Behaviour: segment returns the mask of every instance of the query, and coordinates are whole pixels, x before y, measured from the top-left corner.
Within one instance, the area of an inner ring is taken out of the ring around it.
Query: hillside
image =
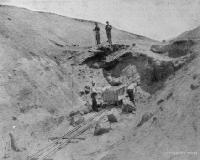
[[[199,40],[200,38],[200,27],[198,27],[192,30],[187,31],[181,34],[174,39],[175,40],[181,39],[185,39],[189,40],[192,39]]]
[[[16,93],[25,87],[24,92],[28,95],[33,94],[40,94],[32,92],[43,92],[44,96],[42,101],[45,103],[45,99],[52,95],[46,95],[46,88],[54,92],[53,96],[57,95],[58,101],[62,101],[62,103],[58,104],[52,99],[52,105],[64,106],[71,105],[71,98],[64,100],[60,98],[66,95],[66,98],[70,97],[71,90],[67,90],[71,87],[72,76],[71,78],[72,72],[71,62],[65,62],[65,67],[58,65],[58,61],[59,56],[66,56],[67,58],[74,53],[81,54],[88,50],[94,43],[94,36],[92,30],[94,26],[92,22],[67,18],[53,14],[34,12],[24,9],[6,6],[0,6],[0,23],[1,27],[0,29],[1,53],[2,61],[1,65],[2,81],[2,88],[5,83],[8,91],[14,98]],[[114,43],[122,41],[125,43],[131,43],[135,42],[142,43],[147,43],[152,42],[150,39],[114,29],[113,34],[113,39]],[[105,41],[104,27],[102,25],[102,41]],[[76,88],[76,80],[73,82],[75,83],[74,87]],[[31,85],[26,87],[20,85]],[[38,98],[34,97],[36,102],[40,96]],[[80,102],[77,98],[76,103]],[[16,86],[20,86],[17,90]],[[23,90],[19,93],[23,94]]]
[[[132,122],[132,128],[127,130],[125,140],[121,141],[113,148],[109,150],[102,160],[108,160],[112,159],[119,160],[123,159],[130,160],[143,160],[147,159],[152,160],[156,159],[165,160],[192,160],[199,159],[199,153],[200,149],[198,140],[200,136],[199,128],[200,120],[200,106],[199,108],[200,100],[200,88],[199,90],[200,82],[199,80],[200,76],[200,58],[199,54],[200,50],[200,45],[197,39],[200,35],[199,28],[189,31],[174,39],[174,41],[188,39],[195,41],[196,45],[192,49],[192,53],[196,54],[196,58],[175,73],[174,77],[166,80],[163,89],[159,91],[146,103],[141,105],[137,115],[136,121]],[[152,116],[140,126],[137,126],[142,119],[142,117],[147,114]]]
[[[185,53],[176,53],[176,48],[171,49],[170,54],[158,54],[151,51],[152,45],[166,45],[149,38],[119,30],[114,28],[112,32],[113,44],[112,50],[107,44],[103,24],[100,24],[102,45],[98,48],[94,45],[94,22],[70,18],[50,13],[34,12],[26,9],[8,6],[0,6],[0,55],[1,59],[0,68],[0,133],[1,137],[0,154],[1,158],[23,160],[29,155],[44,147],[50,143],[48,138],[52,136],[62,136],[70,127],[69,115],[72,111],[83,110],[88,113],[91,105],[90,97],[84,94],[84,89],[91,86],[92,81],[100,88],[115,86],[114,82],[127,86],[134,82],[139,82],[137,101],[137,110],[135,115],[124,115],[120,113],[119,123],[114,125],[112,131],[100,137],[94,137],[91,130],[84,135],[86,140],[70,145],[53,156],[54,160],[62,160],[67,159],[71,160],[98,159],[102,160],[119,159],[131,160],[135,158],[140,160],[145,158],[154,159],[161,159],[161,153],[167,147],[173,150],[195,151],[199,147],[195,140],[199,134],[198,129],[199,79],[199,46],[198,42],[193,43]],[[134,128],[146,112],[151,112],[155,118],[151,118],[143,127]],[[16,144],[7,145],[13,138]],[[177,44],[179,48],[186,44]],[[95,53],[100,51],[100,57]],[[160,146],[163,150],[157,151]]]
[[[72,67],[73,62],[69,60],[72,55],[76,55],[88,54],[88,48],[94,45],[94,32],[93,34],[94,23],[89,21],[79,20],[65,17],[54,14],[35,12],[26,9],[8,6],[0,6],[0,51],[1,61],[0,68],[1,78],[0,93],[1,97],[0,104],[1,108],[0,117],[1,121],[0,130],[3,139],[8,139],[8,133],[12,132],[22,145],[27,145],[27,140],[34,145],[34,141],[38,142],[37,138],[42,139],[46,138],[50,131],[64,121],[68,124],[65,118],[71,111],[77,108],[83,107],[85,103],[78,93],[83,89],[85,85],[90,85],[93,77],[103,80],[98,83],[107,84],[105,79],[101,70],[93,70],[86,66],[82,66]],[[122,31],[113,28],[113,43],[138,43],[144,45],[155,42],[147,38]],[[104,25],[100,25],[102,33],[102,41],[105,41]]]

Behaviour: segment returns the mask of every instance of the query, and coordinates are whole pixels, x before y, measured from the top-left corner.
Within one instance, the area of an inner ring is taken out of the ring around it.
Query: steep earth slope
[[[1,147],[3,150],[1,156],[4,156],[4,152],[6,141],[10,138],[8,133],[12,133],[20,146],[25,146],[30,149],[35,145],[36,149],[39,141],[46,140],[48,134],[60,125],[60,123],[65,122],[65,127],[69,126],[66,118],[69,113],[76,108],[83,107],[85,103],[78,94],[85,85],[90,85],[93,77],[102,85],[108,84],[104,77],[103,73],[101,69],[94,71],[86,65],[73,67],[74,61],[72,56],[76,55],[89,54],[88,49],[94,45],[94,35],[93,31],[94,26],[94,22],[69,18],[48,13],[33,12],[29,10],[25,9],[8,6],[0,6],[0,54],[1,58],[0,69],[1,76],[0,77],[0,108],[0,133],[3,139]],[[142,36],[132,34],[115,29],[113,29],[113,43],[129,44],[136,43],[146,46],[156,42]],[[106,44],[104,27],[101,23],[101,39]]]
[[[199,67],[200,61],[200,46],[199,42],[194,40],[200,37],[197,31],[199,27],[178,38],[180,42],[190,37],[190,40],[195,41],[196,45],[192,48],[191,52],[195,54],[195,58],[178,71],[175,74],[173,78],[167,79],[162,90],[158,91],[147,103],[140,106],[137,115],[136,121],[132,123],[132,129],[128,130],[125,140],[123,140],[108,152],[101,160],[109,160],[113,159],[118,160],[124,159],[129,160],[141,160],[146,159],[153,160],[157,159],[162,160],[196,160],[200,158],[199,154],[200,148],[199,143],[200,131],[199,133],[200,117],[200,106],[199,108],[200,98],[199,90],[200,82],[199,80],[200,76],[200,71]],[[195,37],[193,38],[195,32]]]
[[[161,43],[142,36],[136,35],[115,29],[113,29],[113,49],[110,49],[107,45],[105,36],[104,25],[100,23],[102,39],[102,50],[100,58],[95,56],[96,49],[94,45],[93,22],[89,21],[73,19],[48,13],[34,12],[20,8],[5,6],[0,6],[0,54],[1,58],[0,69],[0,88],[0,113],[1,157],[20,160],[35,152],[49,143],[48,138],[53,135],[62,135],[69,127],[68,115],[71,111],[88,106],[87,97],[83,98],[82,94],[85,86],[90,86],[92,81],[99,87],[113,86],[113,82],[109,80],[110,78],[118,81],[125,86],[137,81],[140,82],[138,104],[136,115],[123,115],[117,124],[113,126],[113,131],[109,134],[98,137],[92,137],[91,131],[85,135],[87,140],[79,143],[71,145],[55,155],[54,160],[75,159],[131,159],[135,158],[142,159],[141,157],[155,159],[157,155],[157,160],[161,157],[155,148],[160,146],[163,147],[170,142],[163,138],[165,131],[172,136],[171,143],[166,147],[171,148],[185,147],[195,151],[197,145],[194,140],[198,134],[196,120],[196,109],[198,102],[198,45],[192,46],[190,50],[184,55],[181,54],[176,57],[154,53],[150,49],[152,45],[160,45]],[[155,129],[153,125],[147,126],[151,120],[144,125],[141,123],[135,128],[146,112],[158,127]],[[11,145],[11,149],[6,145],[10,140],[14,141]],[[184,68],[180,69],[185,63],[190,63]],[[189,97],[191,101],[186,101],[185,97]],[[189,88],[187,84],[194,82]],[[175,146],[175,140],[180,143]],[[195,54],[196,52],[197,58],[193,60]],[[179,82],[181,78],[185,83]],[[191,129],[190,121],[194,127]],[[179,133],[184,136],[175,135]],[[164,128],[159,129],[160,125]],[[188,74],[194,74],[192,77]],[[151,149],[152,142],[154,146]],[[194,100],[195,104],[191,105]],[[182,146],[182,142],[186,144]],[[179,94],[181,92],[186,94]]]
[[[199,37],[200,33],[200,27],[198,27],[192,30],[187,31],[181,34],[177,37],[173,40],[183,39],[188,40],[192,39],[199,40],[200,36]]]

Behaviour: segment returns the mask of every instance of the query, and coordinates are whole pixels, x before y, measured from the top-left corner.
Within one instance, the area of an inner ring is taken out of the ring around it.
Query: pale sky
[[[55,13],[66,16],[78,18],[98,21],[104,23],[108,20],[114,26],[121,29],[137,34],[143,35],[157,40],[170,39],[187,30],[189,30],[200,25],[200,0],[0,0],[0,4],[4,4],[18,6],[27,8],[32,10],[36,10]]]

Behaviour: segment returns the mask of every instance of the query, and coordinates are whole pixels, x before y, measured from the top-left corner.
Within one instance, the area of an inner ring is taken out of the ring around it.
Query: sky
[[[66,16],[90,20],[98,21],[104,23],[108,20],[114,26],[120,29],[128,31],[137,34],[143,35],[149,37],[153,39],[160,40],[169,39],[175,37],[183,32],[194,28],[200,25],[200,0],[0,0],[0,4],[12,5],[27,8],[32,10],[39,11],[51,12]]]

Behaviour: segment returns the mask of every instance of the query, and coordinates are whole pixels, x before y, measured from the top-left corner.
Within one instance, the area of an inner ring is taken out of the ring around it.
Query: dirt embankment
[[[199,112],[199,72],[200,74],[199,65],[199,45],[196,45],[192,51],[196,54],[196,57],[187,63],[181,68],[176,72],[173,78],[169,79],[165,82],[165,87],[161,90],[160,90],[155,94],[153,96],[147,104],[141,105],[137,115],[137,122],[127,135],[128,138],[119,145],[108,154],[105,158],[109,159],[109,157],[115,157],[115,159],[122,159],[122,157],[127,160],[136,159],[136,160],[147,159],[161,159],[168,160],[172,159],[183,160],[181,159],[189,160],[198,159],[199,146],[197,140],[200,136],[197,125],[200,121]]]
[[[156,45],[152,45],[151,47],[151,51],[157,53],[161,54],[165,54],[169,56],[169,57],[176,58],[184,56],[186,56],[186,55],[191,53],[192,51],[192,47],[195,43],[195,41],[193,40],[179,40],[171,42],[168,44]]]
[[[108,84],[103,75],[101,69],[93,69],[85,65],[81,66],[77,65],[80,57],[89,55],[88,49],[95,45],[93,31],[94,23],[90,21],[79,20],[65,17],[54,14],[35,12],[25,9],[8,6],[0,6],[0,55],[1,59],[0,70],[0,121],[0,133],[4,139],[9,139],[9,133],[12,133],[15,138],[16,146],[20,148],[27,148],[21,154],[28,154],[33,152],[47,143],[49,136],[54,133],[62,135],[64,128],[69,128],[68,114],[73,110],[85,107],[85,102],[80,95],[80,91],[82,91],[86,85],[90,85],[91,81],[95,81],[97,85],[104,86]],[[112,32],[113,38],[113,43],[122,42],[129,44],[133,43],[133,41],[142,43],[143,44],[155,42],[145,37],[140,36],[140,38],[136,35],[113,28]],[[106,37],[104,25],[100,24],[102,32],[101,40],[106,42]],[[11,153],[9,158],[14,160]]]
[[[119,85],[123,84],[124,85],[128,85],[134,82],[138,82],[143,90],[151,94],[155,93],[158,90],[162,88],[166,79],[167,78],[172,75],[173,76],[177,70],[181,68],[187,62],[191,60],[195,57],[195,54],[191,54],[192,47],[194,43],[189,44],[184,42],[182,43],[177,42],[170,45],[169,54],[174,56],[170,57],[176,57],[175,55],[178,55],[178,58],[171,58],[167,56],[163,56],[155,55],[157,56],[147,54],[146,52],[136,52],[134,47],[130,46],[122,45],[115,45],[113,50],[109,50],[106,46],[99,48],[99,54],[98,52],[94,55],[88,58],[83,62],[91,68],[102,69],[105,78],[111,86]],[[186,51],[183,46],[188,49]]]
[[[187,81],[193,73],[193,69],[198,70],[198,59],[187,68],[186,62],[190,61],[194,58],[193,53],[188,54],[188,46],[190,51],[190,44],[184,42],[172,44],[169,56],[163,55],[159,55],[150,51],[150,47],[157,42],[144,37],[113,29],[113,43],[115,44],[112,49],[103,45],[99,50],[91,51],[94,47],[91,47],[94,43],[92,30],[94,26],[92,22],[76,20],[52,14],[34,12],[24,9],[20,9],[12,7],[0,6],[0,55],[2,62],[0,65],[1,73],[0,78],[1,82],[0,89],[0,105],[1,109],[0,116],[0,132],[4,139],[8,139],[9,133],[12,133],[15,143],[12,143],[13,150],[17,155],[9,153],[11,159],[22,157],[34,152],[43,147],[48,143],[48,138],[52,135],[62,135],[66,128],[69,128],[68,114],[73,110],[86,107],[85,99],[81,95],[81,91],[92,82],[96,83],[97,87],[101,87],[119,85],[127,85],[137,81],[140,85],[142,92],[153,94],[161,93],[160,90],[162,89],[170,103],[160,96],[154,99],[150,99],[152,103],[155,101],[162,111],[159,117],[154,118],[151,114],[142,118],[142,115],[149,109],[142,104],[138,104],[139,112],[136,116],[136,121],[142,120],[138,126],[143,128],[152,118],[157,124],[157,120],[165,127],[164,130],[168,136],[168,130],[176,135],[174,139],[188,137],[184,135],[180,137],[174,132],[179,130],[174,128],[184,121],[186,123],[178,129],[187,128],[188,121],[184,120],[196,113],[189,110],[196,110],[190,106],[195,106],[199,102],[197,94],[198,92],[198,72],[194,82],[183,85],[179,83],[178,79],[182,79],[181,74],[191,74],[182,80]],[[122,131],[126,128],[127,119],[122,116],[119,129],[117,125],[115,134],[120,136],[126,134]],[[165,88],[170,77],[171,89],[175,88],[173,93],[166,91]],[[149,144],[142,141],[143,136],[139,136],[136,141],[141,142],[147,149]],[[187,97],[190,97],[190,105],[182,110],[181,106],[185,106]],[[192,118],[191,123],[193,127],[196,131],[197,125]],[[110,134],[108,139],[112,139],[114,145],[117,140]],[[173,127],[168,124],[174,120],[177,121]],[[106,41],[105,33],[103,33],[102,40]],[[178,73],[179,76],[173,81],[174,75]],[[105,147],[104,140],[99,144]],[[94,146],[90,142],[88,141],[88,146]],[[186,65],[186,69],[192,70],[183,72]],[[98,143],[97,139],[92,139],[97,141],[96,145],[98,150]],[[151,107],[153,113],[154,107],[153,103]],[[155,146],[159,148],[157,140]],[[86,148],[83,141],[82,148]],[[144,131],[142,135],[149,132]],[[22,152],[17,152],[23,148]],[[153,137],[157,135],[152,133]],[[130,140],[130,149],[132,144]],[[63,159],[66,159],[65,153]],[[105,28],[101,24],[100,27]]]

